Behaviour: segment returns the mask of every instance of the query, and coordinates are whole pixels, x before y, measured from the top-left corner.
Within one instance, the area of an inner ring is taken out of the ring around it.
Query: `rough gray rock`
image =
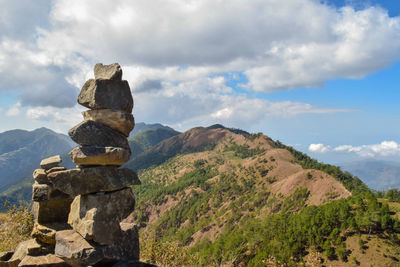
[[[131,113],[127,113],[115,110],[105,109],[99,109],[97,110],[89,110],[82,112],[82,114],[85,120],[90,120],[102,123],[120,132],[128,137],[130,132],[132,131],[135,125],[134,117]]]
[[[128,82],[125,80],[119,81],[121,80],[95,79],[89,79],[84,85],[78,97],[78,103],[90,109],[108,109],[119,110],[123,111],[127,113],[131,113],[133,106],[133,100],[130,88]]]
[[[126,136],[111,128],[101,123],[96,122],[88,120],[90,121],[84,121],[71,129],[70,129],[68,133],[72,140],[82,146],[86,146],[121,147],[130,150],[129,144],[127,140]]]
[[[40,184],[35,182],[32,187],[32,200],[35,201],[39,202],[48,201],[56,199],[63,199],[70,198],[68,195],[56,189],[50,184]]]
[[[55,255],[63,259],[72,266],[87,266],[94,265],[103,259],[102,252],[100,248],[95,246],[94,243],[86,240],[79,234],[73,230],[64,230],[56,233],[56,238]]]
[[[124,168],[118,168],[111,166],[99,166],[101,167],[81,168],[77,168],[59,172],[55,172],[48,175],[48,178],[55,188],[71,196],[74,196],[92,193],[104,191],[114,191],[132,185],[136,185],[140,184],[140,180],[138,178],[136,173],[130,169]]]
[[[45,171],[46,173],[47,174],[58,171],[66,170],[66,168],[62,166],[58,166],[60,167],[54,167]]]
[[[10,263],[23,261],[22,260],[28,255],[33,256],[38,256],[43,255],[54,252],[54,247],[52,246],[40,243],[34,239],[29,239],[31,240],[24,241],[20,243],[19,244],[16,249],[13,255],[9,261]]]
[[[120,223],[120,231],[118,235],[119,236],[118,241],[113,244],[109,246],[104,246],[102,250],[104,259],[117,260],[139,260],[139,236],[138,229],[136,225],[132,223]]]
[[[135,203],[133,194],[130,188],[126,188],[121,190],[112,192],[91,194],[85,195],[80,195],[75,198],[71,205],[71,211],[69,215],[68,222],[72,227],[76,231],[83,237],[88,240],[92,240],[100,244],[109,245],[120,243],[120,222],[130,214],[134,209]]]
[[[121,80],[122,78],[122,70],[119,64],[118,63],[114,63],[109,65],[104,65],[101,63],[99,63],[95,65],[94,69],[94,73],[95,79],[104,79],[117,80]]]
[[[52,223],[58,222],[63,223],[67,222],[70,209],[70,205],[73,199],[67,198],[57,198],[48,201],[38,202],[33,203],[32,211],[35,221],[41,224]]]
[[[50,169],[54,167],[57,167],[62,161],[61,156],[59,155],[55,155],[57,156],[54,156],[44,159],[40,162],[41,168],[46,170]]]
[[[39,241],[43,243],[54,245],[56,243],[55,236],[55,235],[57,231],[66,230],[71,230],[71,228],[69,224],[65,223],[53,223],[42,225],[36,222],[35,222],[31,235],[34,238]]]
[[[36,182],[40,184],[44,184],[48,183],[47,175],[45,170],[43,169],[36,169],[33,173],[33,177]]]
[[[35,183],[32,187],[32,200],[37,202],[48,201],[50,198],[50,190],[49,185],[45,184],[41,184]]]
[[[107,165],[120,166],[129,161],[131,151],[123,148],[111,147],[84,146],[86,147],[77,147],[70,151],[69,154],[73,162],[81,166],[86,165]]]
[[[60,258],[52,254],[47,254],[49,255],[39,256],[34,257],[32,256],[27,256],[22,260],[18,266],[19,267],[66,267],[70,267],[70,265]]]

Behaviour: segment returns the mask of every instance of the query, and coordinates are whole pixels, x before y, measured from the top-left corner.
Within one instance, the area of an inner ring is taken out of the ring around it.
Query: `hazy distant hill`
[[[53,155],[60,154],[63,159],[62,165],[68,168],[73,168],[75,165],[67,154],[73,147],[78,146],[66,135],[57,133],[45,128],[41,128],[33,131],[17,130],[13,130],[0,133],[0,210],[2,204],[6,199],[14,203],[20,200],[26,201],[30,201],[31,197],[31,186],[33,183],[32,173],[35,168],[41,168],[39,164],[42,159]],[[133,157],[163,140],[178,134],[178,132],[169,127],[158,124],[152,124],[138,123],[135,128],[134,133],[129,139],[133,154]]]
[[[173,132],[177,132],[172,128],[167,126],[165,126],[159,123],[152,124],[148,124],[141,122],[136,124],[133,130],[130,134],[130,136],[131,138],[140,133],[149,130],[153,130],[162,129]]]
[[[42,128],[32,131],[12,130],[0,134],[0,192],[10,186],[18,183],[31,174],[34,169],[39,167],[41,159],[57,154],[65,154],[74,146],[72,140],[66,135],[56,133],[46,128]]]
[[[39,168],[41,159],[57,154],[64,155],[71,150],[74,145],[68,136],[56,133],[46,128],[41,128],[32,131],[16,130],[7,131],[0,134],[0,200],[2,203],[6,199],[10,200],[14,202],[18,200],[30,200],[31,196],[31,185],[33,182],[32,174],[34,169]]]
[[[396,188],[400,188],[400,164],[395,162],[375,160],[364,160],[360,161],[352,162],[340,164],[344,169],[359,177],[362,180],[371,188],[377,190],[386,190]]]
[[[131,158],[133,158],[154,146],[164,140],[179,134],[180,132],[176,131],[169,127],[163,126],[160,124],[156,124],[148,125],[140,122],[140,130],[136,131],[134,134],[129,137],[129,142],[132,152]],[[136,129],[137,125],[135,128]]]

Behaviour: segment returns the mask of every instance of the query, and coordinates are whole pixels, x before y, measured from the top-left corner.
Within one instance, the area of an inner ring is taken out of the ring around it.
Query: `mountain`
[[[6,200],[15,203],[22,201],[30,202],[31,198],[31,187],[33,182],[32,175],[34,169],[39,168],[39,164],[42,159],[53,155],[60,154],[63,160],[62,165],[68,168],[73,168],[75,165],[67,154],[73,147],[77,146],[67,135],[59,134],[45,128],[41,128],[33,131],[15,130],[0,133],[0,202],[2,203]],[[169,138],[180,133],[171,128],[160,124],[152,124],[138,123],[135,128],[134,134],[128,139],[132,150],[132,158],[165,139]]]
[[[125,166],[137,170],[143,185],[133,187],[136,200],[136,209],[125,221],[135,221],[140,229],[141,259],[163,266],[357,266],[397,266],[400,259],[400,204],[377,196],[358,178],[336,166],[321,163],[303,153],[261,134],[251,134],[243,130],[225,127],[218,124],[207,127],[197,127],[181,133],[160,124],[138,124],[144,126],[128,138],[134,154]],[[0,134],[0,139],[8,144],[1,143],[0,148],[4,155],[20,155],[16,151],[23,151],[25,163],[15,167],[21,174],[9,177],[8,182],[19,176],[21,182],[5,186],[0,200],[10,199],[14,201],[30,197],[33,169],[37,168],[40,160],[46,156],[56,154],[65,155],[63,164],[71,169],[72,165],[66,153],[75,145],[67,137],[42,128],[32,132],[16,131],[14,135]],[[18,158],[7,156],[8,164],[17,164]]]
[[[395,188],[400,188],[400,164],[395,162],[376,160],[365,160],[346,163],[340,164],[344,169],[355,175],[359,177],[371,188],[375,190],[387,190]]]
[[[131,148],[132,154],[131,158],[133,158],[154,146],[164,140],[179,134],[179,132],[169,127],[163,126],[160,124],[145,125],[144,123],[141,123],[142,127],[134,134],[129,137],[129,144]]]
[[[150,130],[154,130],[161,129],[173,132],[177,132],[172,128],[167,126],[165,126],[159,123],[152,124],[148,124],[142,122],[135,124],[134,130],[130,133],[130,137],[133,137],[138,134],[145,131]]]
[[[58,154],[63,155],[69,152],[74,145],[68,136],[56,133],[46,128],[42,128],[31,131],[17,130],[6,131],[0,134],[0,201],[4,199],[8,196],[11,200],[21,199],[26,200],[30,198],[31,183],[33,183],[32,174],[34,169],[38,168],[41,159]]]
[[[400,251],[397,237],[400,232],[400,223],[395,218],[393,209],[379,202],[373,193],[357,178],[335,166],[320,163],[304,154],[273,140],[262,134],[253,134],[217,125],[206,128],[198,127],[164,140],[133,159],[127,166],[138,170],[142,185],[133,187],[137,202],[135,211],[128,220],[135,221],[141,227],[142,257],[153,263],[175,266],[282,266],[297,266],[304,262],[311,266],[320,266],[314,262],[335,266],[346,266],[350,264],[381,264],[392,267],[400,257]],[[363,254],[386,249],[384,254],[374,255],[374,261]],[[379,235],[394,232],[385,242]]]

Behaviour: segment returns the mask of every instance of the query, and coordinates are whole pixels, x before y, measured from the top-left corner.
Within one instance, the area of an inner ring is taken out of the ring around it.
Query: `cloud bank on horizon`
[[[96,62],[108,63],[119,62],[124,69],[124,78],[129,81],[136,101],[134,111],[136,117],[141,121],[159,121],[181,129],[203,124],[220,123],[242,128],[259,123],[270,117],[289,117],[305,114],[322,114],[351,111],[351,109],[317,106],[299,101],[268,101],[268,93],[302,88],[322,88],[326,81],[339,78],[360,79],[371,73],[387,67],[400,60],[400,17],[390,17],[387,11],[375,5],[357,10],[350,6],[340,8],[312,0],[294,0],[290,1],[262,0],[215,1],[209,0],[154,0],[150,1],[128,0],[104,1],[30,0],[12,1],[0,0],[1,5],[0,36],[0,92],[17,91],[18,102],[3,111],[7,116],[16,116],[23,107],[28,119],[54,121],[69,127],[81,119],[75,113],[83,109],[76,105],[76,97],[84,81],[92,76],[92,68]]]

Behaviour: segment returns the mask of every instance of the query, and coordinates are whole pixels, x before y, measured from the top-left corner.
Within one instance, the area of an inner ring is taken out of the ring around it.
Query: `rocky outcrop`
[[[84,121],[71,129],[68,134],[79,145],[68,154],[79,167],[68,170],[58,165],[63,161],[59,155],[42,160],[40,169],[34,170],[33,177],[35,181],[32,187],[32,198],[34,202],[32,210],[35,222],[32,234],[33,239],[21,243],[11,258],[6,255],[0,265],[15,266],[108,266],[132,262],[139,264],[139,249],[138,228],[134,225],[121,222],[134,211],[135,202],[131,186],[141,184],[135,172],[129,169],[119,167],[128,161],[131,154],[127,138],[134,125],[134,119],[132,115],[133,101],[128,82],[123,80],[121,67],[116,63],[111,65],[97,64],[94,69],[95,79],[88,80],[84,85],[78,97],[78,103],[90,109],[83,113]]]

